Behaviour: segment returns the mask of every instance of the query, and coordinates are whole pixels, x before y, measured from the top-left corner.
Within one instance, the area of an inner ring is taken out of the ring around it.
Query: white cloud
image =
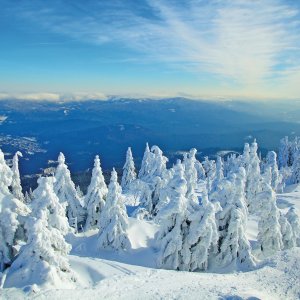
[[[74,101],[95,100],[105,100],[108,98],[102,93],[75,93],[73,94],[53,93],[5,93],[0,93],[0,100],[5,100],[10,99],[19,100],[40,101],[44,101],[44,100],[53,102],[68,101]]]
[[[200,0],[174,1],[160,0],[137,1],[134,6],[125,1],[100,2],[93,2],[93,7],[89,7],[84,3],[69,4],[73,13],[65,13],[59,3],[55,1],[51,9],[20,7],[20,13],[25,17],[30,19],[55,32],[83,41],[101,45],[112,42],[117,42],[142,54],[141,60],[151,62],[161,62],[196,73],[212,75],[227,88],[234,87],[242,91],[251,90],[266,92],[271,83],[275,89],[279,88],[284,92],[289,87],[293,90],[298,91],[298,77],[297,72],[300,66],[300,44],[299,5],[281,0],[254,0],[250,1],[242,0],[212,0],[208,1]],[[141,14],[142,9],[148,10],[148,14]]]

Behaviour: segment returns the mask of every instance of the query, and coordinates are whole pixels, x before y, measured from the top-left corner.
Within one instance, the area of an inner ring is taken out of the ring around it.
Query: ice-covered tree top
[[[12,179],[13,174],[11,170],[6,163],[2,150],[0,148],[0,193],[7,195],[9,194],[9,189],[7,188],[11,185]]]

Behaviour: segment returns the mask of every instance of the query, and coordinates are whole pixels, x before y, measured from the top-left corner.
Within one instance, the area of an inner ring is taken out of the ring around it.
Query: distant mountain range
[[[279,139],[285,135],[300,135],[300,101],[278,101],[274,102],[242,101],[199,101],[180,98],[158,100],[144,99],[140,100],[134,99],[115,98],[105,101],[59,102],[43,102],[12,100],[0,100],[0,146],[4,152],[8,153],[8,157],[17,150],[23,151],[24,158],[19,162],[22,174],[35,174],[53,165],[51,161],[55,161],[60,151],[64,152],[72,172],[78,172],[91,168],[93,164],[93,159],[96,154],[100,155],[103,168],[107,170],[113,167],[121,168],[124,162],[127,147],[131,145],[137,166],[140,163],[146,143],[158,145],[170,159],[170,163],[174,162],[176,158],[181,157],[182,152],[194,147],[198,149],[200,159],[207,155],[212,156],[218,152],[225,153],[229,151],[241,151],[245,142],[256,138],[263,153],[270,149],[278,149]]]

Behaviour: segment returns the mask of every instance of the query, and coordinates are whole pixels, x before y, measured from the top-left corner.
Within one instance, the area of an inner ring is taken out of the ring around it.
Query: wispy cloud
[[[28,4],[19,7],[19,13],[22,17],[38,23],[50,30],[84,42],[102,45],[112,43],[133,50],[142,55],[138,58],[150,62],[160,62],[203,75],[210,74],[225,85],[228,80],[231,85],[251,89],[259,89],[279,85],[286,86],[293,85],[299,73],[300,63],[300,9],[296,2],[277,0],[252,1],[242,0],[215,0],[207,1],[201,0],[173,1],[161,0],[129,1],[67,1],[63,3],[59,1],[48,2],[48,6],[40,2],[33,1],[34,5]]]
[[[64,102],[69,101],[73,101],[96,100],[107,100],[107,96],[102,93],[71,93],[67,94],[63,93],[55,93],[41,92],[39,93],[0,93],[0,100],[5,100],[12,99],[17,100],[40,101],[44,101],[57,102],[62,101]]]

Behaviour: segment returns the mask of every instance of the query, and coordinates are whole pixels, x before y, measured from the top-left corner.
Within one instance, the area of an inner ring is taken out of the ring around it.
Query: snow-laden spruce
[[[201,180],[205,180],[206,176],[205,175],[205,171],[202,164],[199,160],[196,159],[195,164],[195,169],[196,167],[198,181]]]
[[[88,230],[92,228],[98,227],[99,223],[100,214],[104,208],[105,203],[105,199],[108,191],[104,178],[100,162],[99,156],[97,155],[94,161],[94,167],[92,171],[92,175],[90,185],[88,186],[87,193],[85,197],[85,203],[87,211],[87,218],[85,226],[85,230]]]
[[[219,236],[218,249],[218,253],[216,257],[217,263],[221,266],[227,266],[233,263],[235,265],[244,268],[248,268],[254,266],[254,260],[251,251],[251,246],[246,236],[247,218],[248,213],[245,198],[245,190],[244,190],[246,178],[245,168],[241,167],[237,173],[232,175],[231,181],[223,181],[223,183],[227,185],[225,187],[231,195],[231,196],[225,204],[222,211],[218,214]]]
[[[7,165],[5,161],[3,152],[0,149],[0,272],[10,265],[14,258],[17,253],[17,251],[19,240],[25,240],[24,226],[25,218],[30,212],[29,208],[22,202],[16,198],[10,193],[9,188],[12,181],[13,173]]]
[[[54,191],[53,185],[55,182],[55,177],[40,177],[37,182],[38,186],[33,192],[34,200],[31,204],[31,216],[37,219],[43,219],[40,215],[45,210],[47,214],[47,226],[55,228],[61,232],[61,234],[65,235],[71,231],[71,228],[66,217],[66,203],[60,203],[58,198]]]
[[[293,239],[295,240],[296,246],[300,247],[300,220],[295,208],[293,207],[291,207],[288,212],[287,211],[286,217],[292,228],[293,234]]]
[[[201,200],[201,204],[193,213],[188,216],[188,233],[184,241],[183,247],[186,259],[184,266],[184,269],[188,271],[201,270],[206,270],[208,267],[208,262],[209,254],[217,247],[218,239],[218,229],[215,216],[217,212],[221,210],[219,203],[214,204],[209,201],[206,189],[204,189]]]
[[[60,203],[67,203],[66,213],[70,224],[72,226],[79,224],[81,225],[84,223],[86,214],[84,209],[81,203],[74,184],[71,178],[71,175],[65,162],[65,156],[60,152],[58,159],[58,165],[55,172],[55,178],[56,180],[54,184],[54,190],[59,199]]]
[[[223,162],[221,157],[219,155],[217,158],[216,164],[216,168],[215,177],[213,179],[211,188],[211,192],[212,192],[216,191],[218,186],[221,182],[224,177]]]
[[[8,195],[10,194],[9,187],[10,186],[12,182],[12,178],[13,174],[12,171],[6,163],[2,150],[0,148],[0,196]],[[1,209],[1,201],[0,203],[0,211]]]
[[[26,245],[22,246],[18,256],[11,266],[5,285],[7,287],[22,287],[33,284],[42,285],[46,287],[53,286],[57,287],[59,286],[63,287],[74,286],[74,277],[69,264],[67,256],[71,249],[71,246],[65,242],[63,235],[69,233],[69,228],[68,221],[65,215],[65,209],[54,192],[53,187],[54,178],[50,177],[43,177],[38,179],[38,187],[34,192],[35,199],[32,205],[32,214],[27,218],[26,227],[28,237]]]
[[[129,189],[129,185],[136,179],[136,175],[134,162],[132,154],[131,148],[129,147],[126,154],[126,159],[125,163],[123,167],[123,173],[121,183],[122,190],[125,191]]]
[[[196,161],[196,157],[197,149],[193,148],[187,153],[185,153],[183,161],[184,169],[184,173],[187,183],[187,193],[186,197],[194,201],[194,202],[198,202],[198,199],[196,194],[195,191],[197,187],[198,178],[197,177]]]
[[[266,158],[265,170],[268,168],[272,169],[271,170],[271,185],[275,192],[276,191],[278,190],[278,187],[281,182],[281,178],[278,167],[277,162],[277,156],[276,152],[272,151],[269,151]]]
[[[279,210],[276,204],[276,195],[271,186],[264,182],[263,181],[262,188],[262,192],[258,194],[258,198],[260,205],[257,209],[259,210],[260,218],[258,224],[258,235],[257,239],[259,247],[264,256],[270,256],[283,248],[281,229],[280,225],[279,220],[280,215]]]
[[[19,165],[19,157],[22,157],[22,153],[19,151],[17,151],[13,157],[12,162],[12,171],[13,173],[11,186],[12,194],[18,199],[23,202],[25,201],[24,196],[22,190],[21,182],[20,178]]]
[[[295,153],[292,167],[292,183],[300,183],[300,149]]]
[[[292,228],[285,215],[281,212],[280,213],[279,222],[281,229],[282,239],[283,249],[288,249],[292,248],[296,246],[296,241],[294,237]]]
[[[186,253],[187,257],[183,257],[183,240],[185,239],[184,232],[186,232],[187,226],[186,222],[187,218],[187,201],[186,197],[187,189],[187,183],[184,174],[184,169],[181,163],[179,161],[174,168],[174,175],[168,184],[169,190],[170,192],[168,196],[170,200],[167,203],[158,213],[158,217],[161,221],[161,226],[156,238],[157,244],[160,248],[157,263],[158,267],[166,269],[178,270],[185,269],[184,261],[189,261],[190,256],[189,252]]]
[[[261,190],[261,180],[262,182],[260,167],[260,160],[257,153],[258,146],[256,142],[256,140],[253,140],[255,141],[251,144],[249,158],[249,163],[246,169],[246,198],[249,210],[249,212],[254,214],[258,212],[259,202],[257,195]]]
[[[146,147],[141,165],[141,168],[139,172],[138,178],[146,182],[151,183],[157,176],[161,178],[163,173],[166,169],[166,164],[168,160],[163,154],[162,150],[157,146],[155,145],[151,147],[151,152],[148,145],[146,143]]]
[[[144,180],[149,175],[151,166],[151,158],[153,154],[150,151],[150,149],[148,143],[146,143],[146,146],[143,157],[141,164],[141,166],[138,174],[138,178]]]
[[[122,198],[122,190],[117,180],[117,172],[113,169],[111,176],[110,182],[108,188],[108,192],[105,205],[103,210],[100,216],[99,229],[99,233],[97,239],[97,249],[123,250],[128,250],[131,246],[127,233],[128,223],[128,218],[125,205]]]

